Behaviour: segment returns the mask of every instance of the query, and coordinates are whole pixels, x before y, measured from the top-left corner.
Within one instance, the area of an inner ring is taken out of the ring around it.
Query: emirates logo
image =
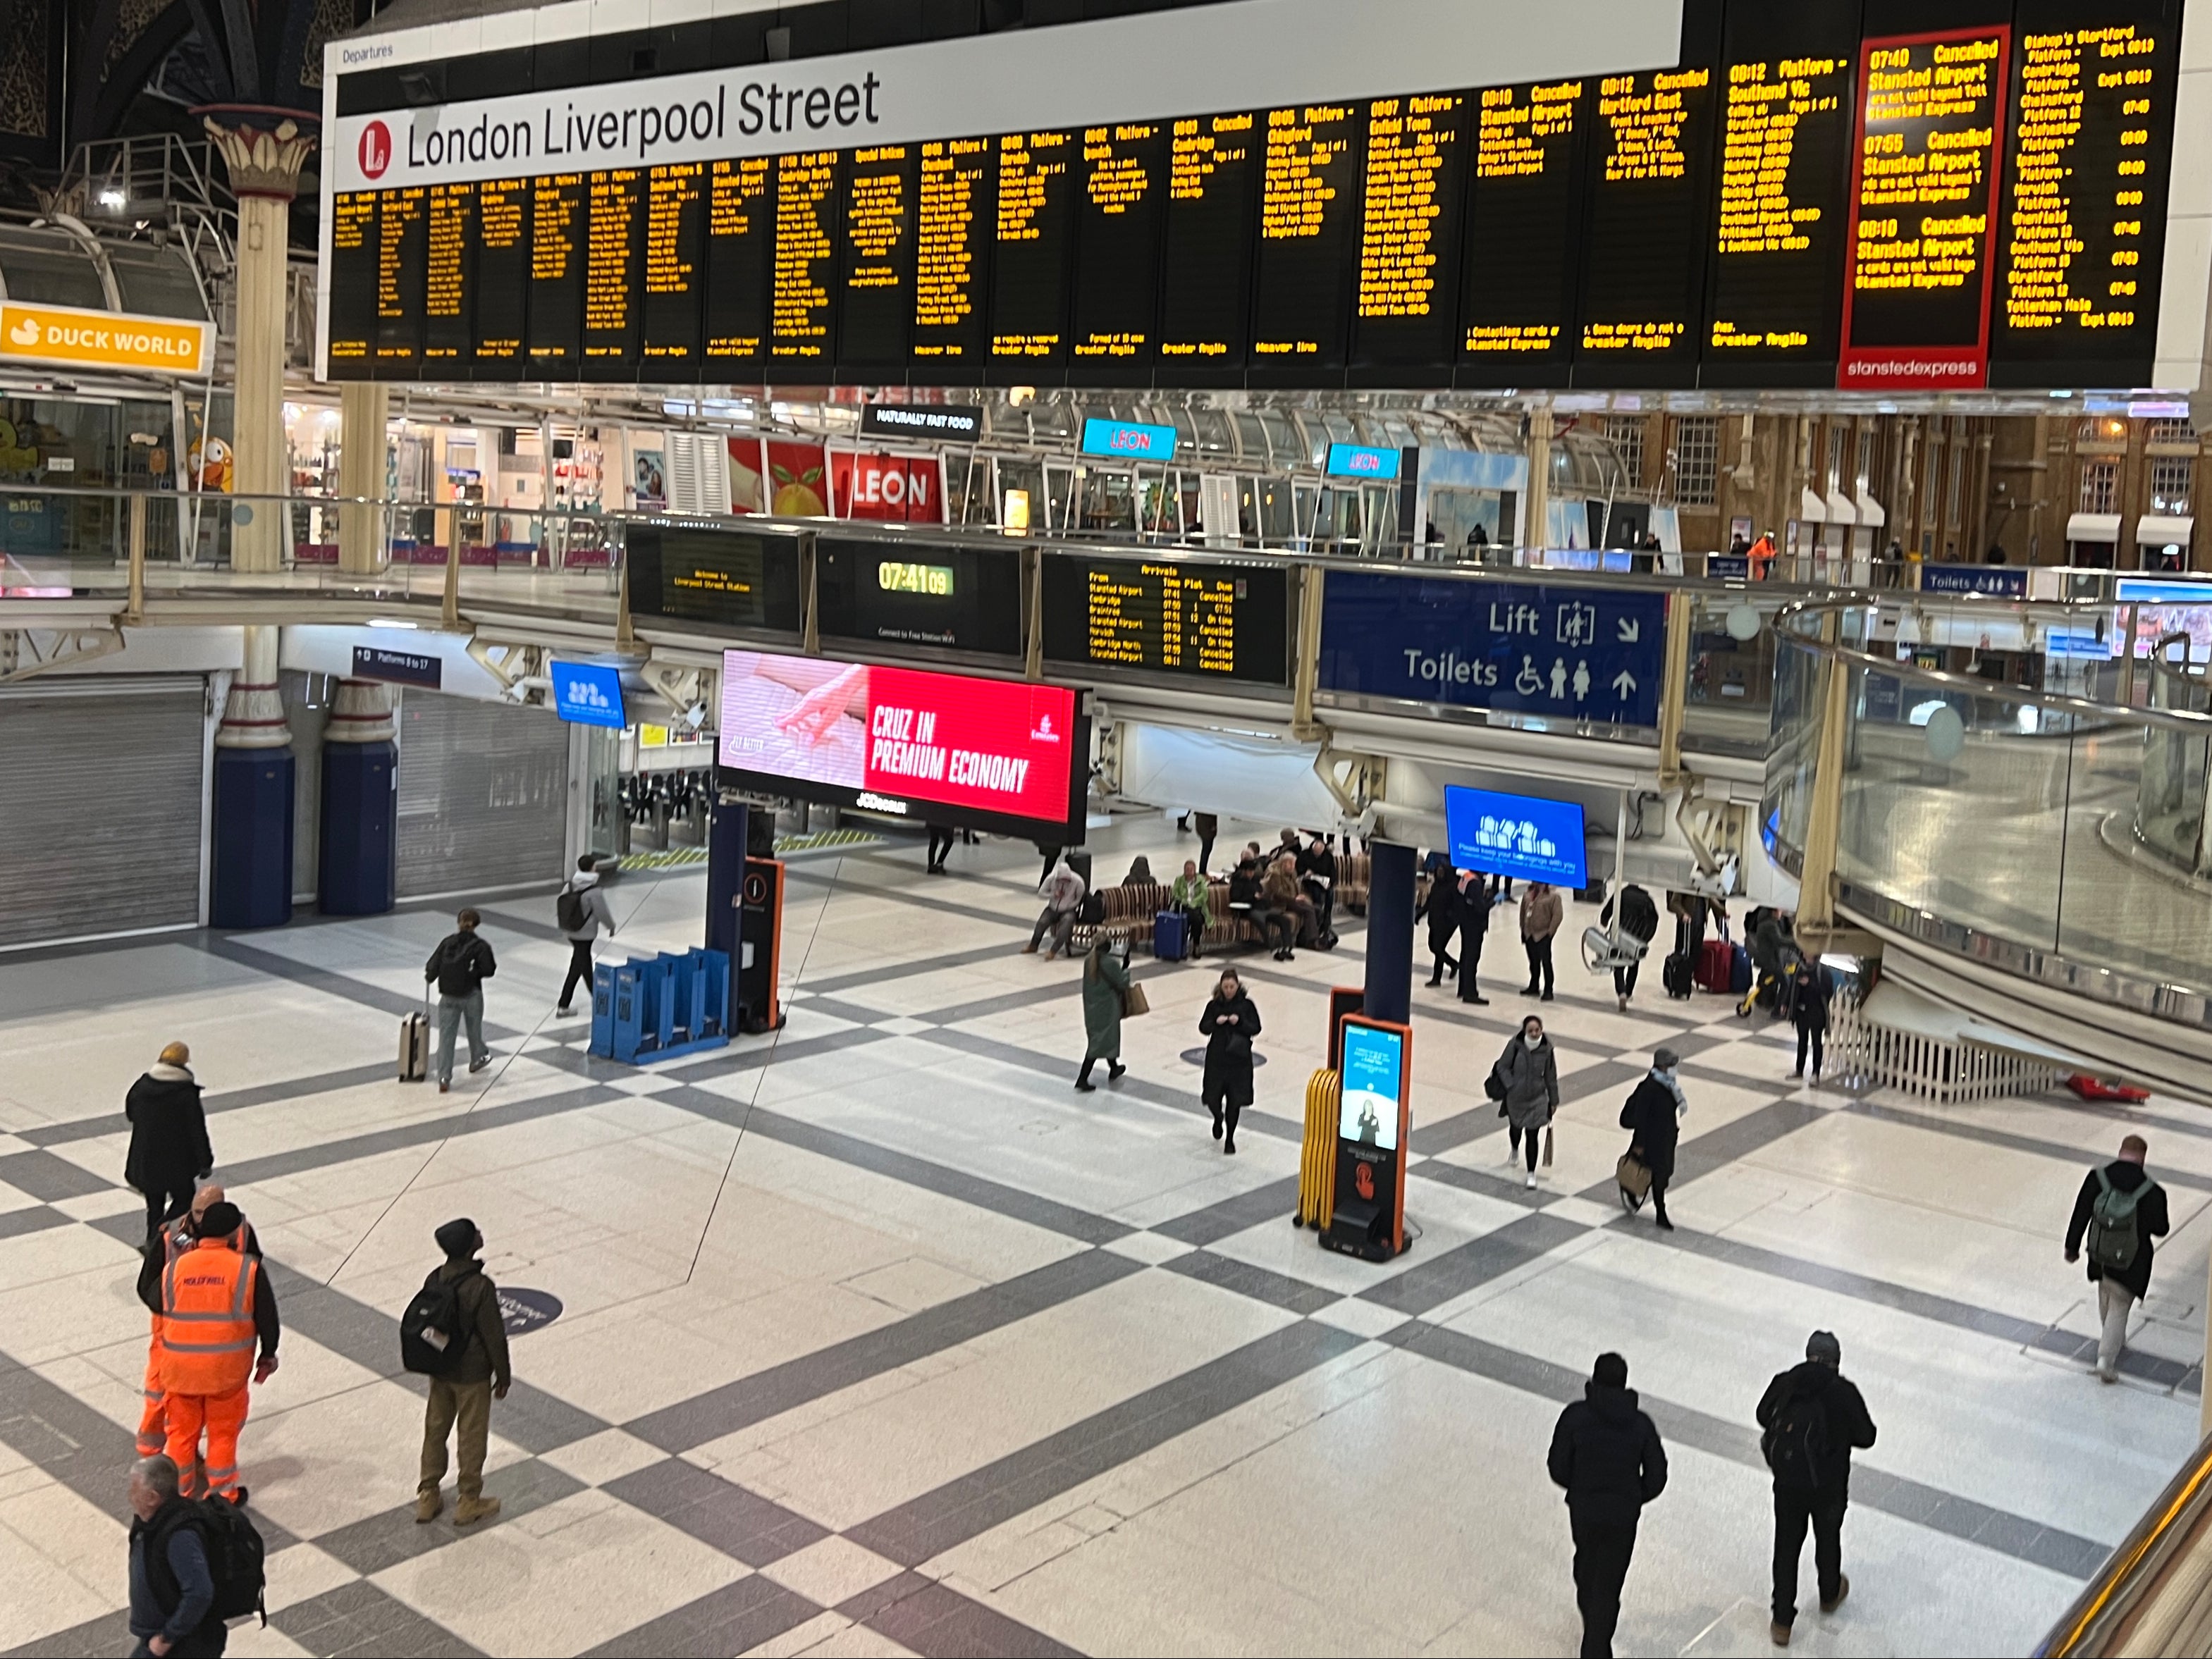
[[[362,131],[358,145],[358,157],[361,168],[365,176],[371,179],[380,179],[388,167],[392,154],[391,134],[382,120],[373,120]]]

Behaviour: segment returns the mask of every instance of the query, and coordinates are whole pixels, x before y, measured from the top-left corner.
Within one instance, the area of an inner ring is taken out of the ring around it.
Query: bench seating
[[[1096,925],[1079,925],[1073,936],[1073,949],[1085,951],[1101,933],[1116,944],[1151,944],[1158,913],[1170,907],[1172,888],[1155,883],[1120,884],[1098,890],[1104,904],[1104,919]],[[1235,945],[1263,943],[1262,930],[1244,915],[1230,910],[1227,882],[1212,879],[1209,884],[1209,920],[1200,948],[1212,951]]]

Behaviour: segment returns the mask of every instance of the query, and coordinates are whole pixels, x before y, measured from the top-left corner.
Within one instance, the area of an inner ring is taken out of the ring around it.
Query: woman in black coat
[[[1458,964],[1451,954],[1451,946],[1460,927],[1460,910],[1456,874],[1448,866],[1433,869],[1421,915],[1426,920],[1428,944],[1432,957],[1432,972],[1428,986],[1438,986],[1445,972],[1456,972]]]
[[[125,1115],[132,1127],[125,1173],[126,1182],[147,1198],[149,1238],[166,1220],[181,1218],[190,1206],[197,1181],[210,1173],[214,1161],[205,1123],[200,1087],[188,1068],[189,1050],[182,1042],[165,1046],[155,1066],[133,1083],[126,1097]]]
[[[1235,1133],[1241,1110],[1253,1100],[1253,1042],[1261,1029],[1259,1017],[1234,968],[1222,972],[1216,990],[1201,1013],[1198,1029],[1207,1040],[1202,1084],[1202,1100],[1212,1114],[1214,1138],[1222,1140],[1224,1155],[1235,1153]]]
[[[1620,1126],[1631,1132],[1631,1153],[1651,1172],[1650,1193],[1656,1224],[1661,1230],[1673,1231],[1663,1198],[1674,1170],[1680,1119],[1687,1109],[1674,1073],[1679,1060],[1673,1049],[1662,1048],[1656,1050],[1654,1066],[1631,1095],[1620,1117]]]

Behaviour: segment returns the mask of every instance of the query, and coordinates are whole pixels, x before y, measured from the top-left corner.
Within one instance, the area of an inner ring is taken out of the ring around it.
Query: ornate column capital
[[[219,106],[199,109],[204,128],[226,163],[233,191],[237,197],[263,196],[289,203],[296,196],[300,174],[306,160],[316,149],[315,118],[297,112],[244,106]]]

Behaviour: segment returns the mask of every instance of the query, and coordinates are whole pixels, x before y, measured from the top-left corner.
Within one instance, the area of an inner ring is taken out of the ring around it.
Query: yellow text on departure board
[[[1043,234],[1040,222],[1053,188],[1052,181],[1066,174],[1073,135],[1066,131],[1010,134],[1000,139],[996,237],[1001,243],[1038,240]]]
[[[1152,125],[1127,124],[1085,130],[1084,137],[1085,184],[1091,204],[1106,216],[1120,215],[1141,202],[1152,190],[1153,182],[1143,156],[1123,147],[1154,138],[1160,129]]]
[[[1995,154],[1994,111],[1998,76],[2002,72],[2002,42],[1995,37],[1876,49],[1869,54],[1852,280],[1856,291],[1945,290],[1979,280],[1989,222],[1989,182]]]
[[[591,335],[624,334],[633,326],[634,262],[642,202],[640,171],[635,168],[617,168],[589,174],[584,321],[586,358],[609,358],[623,355],[628,343],[621,339],[591,339]]]
[[[462,317],[467,300],[466,264],[476,195],[474,184],[439,184],[430,187],[428,210],[427,260],[424,309],[426,318],[453,319]],[[460,342],[450,339],[441,343],[426,337],[423,355],[426,360],[456,360],[463,354]]]
[[[1436,308],[1443,186],[1449,157],[1460,141],[1460,125],[1465,99],[1452,94],[1377,100],[1370,106],[1364,199],[1362,244],[1357,304],[1362,318],[1426,317]]]
[[[1688,160],[1683,143],[1690,112],[1689,94],[1710,86],[1711,70],[1701,68],[1652,75],[1648,87],[1638,87],[1639,76],[1609,77],[1601,82],[1599,108],[1610,139],[1603,178],[1607,184],[1680,179],[1688,174]]]
[[[1301,240],[1321,235],[1329,205],[1338,196],[1339,182],[1334,173],[1342,169],[1355,138],[1352,106],[1326,105],[1269,112],[1265,149],[1261,221],[1261,240]]]
[[[403,287],[404,252],[407,237],[422,221],[426,209],[426,189],[421,185],[386,192],[379,226],[378,315],[380,320],[404,321],[409,315],[409,297]],[[413,358],[415,343],[386,343],[380,341],[375,353],[380,359],[398,362]]]
[[[1808,252],[1824,210],[1818,203],[1799,200],[1791,191],[1791,172],[1799,155],[1800,130],[1809,123],[1840,121],[1847,64],[1839,58],[1814,58],[1730,64],[1726,92],[1717,246],[1721,257],[1759,262]],[[1713,321],[1710,342],[1717,348],[1802,349],[1812,337],[1805,329],[1748,326],[1732,316],[1718,315]]]
[[[699,162],[658,165],[649,169],[647,187],[647,222],[645,247],[645,292],[656,295],[680,295],[693,291],[696,272],[693,261],[685,257],[684,222],[698,210],[706,167]]]
[[[915,320],[917,329],[957,327],[974,314],[976,301],[974,244],[977,200],[988,165],[988,141],[981,138],[926,143],[921,149],[917,232]],[[913,348],[915,356],[956,357],[963,355],[963,343],[957,341],[919,338]]]
[[[1255,123],[1249,112],[1214,117],[1209,120],[1186,118],[1174,122],[1170,142],[1170,199],[1197,202],[1204,199],[1209,180],[1221,167],[1245,161],[1250,155],[1249,137]]]
[[[535,281],[556,281],[567,276],[575,253],[574,222],[583,175],[573,173],[538,175],[532,182],[532,275]]]
[[[1125,567],[1088,568],[1085,573],[1086,632],[1091,661],[1174,670],[1189,667],[1226,675],[1236,672],[1235,630],[1239,582],[1232,576],[1174,565],[1143,564],[1132,572]]]
[[[773,217],[768,194],[771,162],[766,156],[713,161],[707,179],[707,198],[710,280],[720,287],[734,284],[733,273],[714,270],[712,250],[718,241],[724,246],[760,246],[756,239],[769,234]],[[708,356],[720,357],[756,357],[763,351],[763,339],[758,332],[738,333],[713,331],[712,321],[703,345]],[[710,304],[707,315],[714,319],[715,311]]]
[[[1480,94],[1475,169],[1477,179],[1539,177],[1569,157],[1583,85],[1580,81],[1531,86],[1524,100],[1514,87],[1487,88]]]
[[[376,222],[376,198],[374,192],[339,192],[335,196],[332,220],[333,263],[343,255],[366,255],[372,252],[371,239]],[[368,358],[369,345],[366,337],[341,337],[334,329],[327,346],[332,361],[358,362]]]
[[[520,289],[487,289],[482,270],[495,258],[514,263],[504,267],[518,273],[528,247],[529,182],[522,179],[486,179],[477,185],[477,234],[481,259],[473,322],[478,358],[513,357],[521,352],[522,297]]]
[[[771,336],[776,355],[809,358],[825,357],[829,348],[830,289],[827,270],[835,252],[823,215],[835,187],[837,155],[833,150],[779,157],[776,172],[776,228],[772,266]]]
[[[908,151],[905,146],[875,146],[854,151],[847,233],[854,256],[848,283],[854,289],[888,289],[898,287],[903,279],[895,257],[904,238],[910,209],[904,173]]]

